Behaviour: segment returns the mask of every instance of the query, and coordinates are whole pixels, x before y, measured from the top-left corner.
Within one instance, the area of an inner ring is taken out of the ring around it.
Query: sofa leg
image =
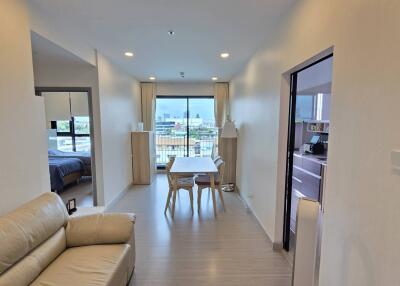
[[[131,281],[134,276],[135,271],[135,267],[134,267],[131,274],[130,275],[129,280],[128,278],[127,286],[129,285]]]

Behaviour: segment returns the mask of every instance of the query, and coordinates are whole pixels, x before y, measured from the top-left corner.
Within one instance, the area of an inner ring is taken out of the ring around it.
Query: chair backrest
[[[218,172],[219,181],[222,185],[224,176],[225,163],[222,159],[218,159],[215,163],[216,166],[218,170]]]
[[[221,156],[218,155],[218,157],[217,155],[214,159],[214,163],[217,163],[218,160],[222,160]]]
[[[171,188],[173,184],[172,185],[173,181],[173,178],[170,172],[172,166],[174,161],[175,157],[170,157],[170,159],[168,163],[166,164],[165,169],[166,167],[166,171],[169,187]]]

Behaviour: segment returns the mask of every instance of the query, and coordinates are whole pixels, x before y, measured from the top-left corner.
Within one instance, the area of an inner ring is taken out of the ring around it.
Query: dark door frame
[[[92,87],[44,87],[40,86],[35,88],[35,96],[42,96],[42,92],[86,92],[88,96],[89,115],[90,129],[91,151],[91,161],[92,183],[93,205],[96,206],[98,205],[97,187],[96,170],[95,150],[94,129],[93,113],[92,92]]]
[[[285,190],[284,213],[283,238],[283,246],[286,251],[289,251],[290,241],[290,232],[291,234],[290,225],[291,210],[292,194],[292,186],[293,164],[293,158],[295,138],[295,130],[296,108],[297,87],[297,83],[298,73],[315,65],[329,58],[333,57],[333,53],[328,54],[330,55],[325,56],[306,66],[290,74],[290,87],[289,110],[288,128],[287,147],[286,172],[285,175]]]

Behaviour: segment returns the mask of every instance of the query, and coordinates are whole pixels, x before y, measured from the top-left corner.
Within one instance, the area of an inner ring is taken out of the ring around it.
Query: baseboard
[[[281,242],[273,242],[273,250],[274,250],[278,251],[283,250],[283,243]]]
[[[133,184],[134,183],[132,183],[128,185],[124,190],[114,197],[112,201],[105,207],[105,212],[109,211],[110,209],[114,207],[119,200],[126,194],[128,190],[132,188]]]
[[[256,219],[259,225],[260,225],[268,239],[270,240],[273,246],[273,250],[277,250],[278,251],[282,249],[283,247],[278,248],[280,243],[274,243],[270,236],[264,227],[259,218],[255,213],[251,206],[250,206],[246,200],[242,195],[242,194],[237,186],[237,192],[239,196],[241,201],[242,201],[246,208]]]

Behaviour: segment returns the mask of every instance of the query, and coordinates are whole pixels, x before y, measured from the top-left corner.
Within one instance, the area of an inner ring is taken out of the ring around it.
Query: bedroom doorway
[[[44,97],[46,125],[48,140],[48,160],[51,190],[59,194],[65,204],[71,199],[75,199],[77,207],[91,207],[97,205],[95,171],[94,135],[91,88],[85,87],[35,87],[35,95]]]

